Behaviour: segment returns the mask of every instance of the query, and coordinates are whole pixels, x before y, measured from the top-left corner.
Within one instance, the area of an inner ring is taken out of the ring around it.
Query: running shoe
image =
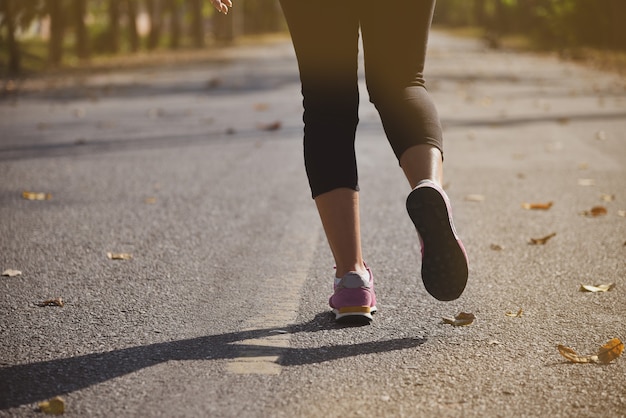
[[[377,311],[373,276],[371,270],[367,267],[367,276],[364,277],[355,272],[349,272],[341,278],[335,278],[334,283],[334,294],[329,298],[329,303],[335,315],[336,321],[341,323],[366,324],[372,320],[372,314]]]
[[[468,277],[468,258],[464,247],[458,236],[453,223],[450,202],[444,190],[435,183],[429,180],[422,180],[412,191],[408,196],[406,204],[408,213],[416,228],[420,239],[422,258],[421,274],[424,285],[429,294],[441,301],[449,301],[459,298],[465,289]]]

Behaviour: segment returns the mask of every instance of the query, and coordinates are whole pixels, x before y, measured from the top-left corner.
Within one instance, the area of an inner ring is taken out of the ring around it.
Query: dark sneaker
[[[408,213],[416,228],[419,235],[422,251],[422,280],[427,291],[435,298],[442,301],[448,301],[456,299],[461,296],[466,286],[468,275],[468,259],[463,245],[457,234],[453,223],[450,202],[444,190],[435,183],[429,180],[423,180],[412,191],[409,195],[406,203]]]

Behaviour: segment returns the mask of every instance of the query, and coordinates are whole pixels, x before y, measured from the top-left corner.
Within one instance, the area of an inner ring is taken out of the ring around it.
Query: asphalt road
[[[557,353],[558,343],[591,355],[610,338],[626,338],[626,79],[548,56],[486,50],[479,42],[433,33],[426,76],[445,127],[445,182],[470,260],[470,280],[465,294],[457,302],[439,303],[426,294],[419,277],[418,241],[403,205],[408,189],[362,85],[361,123],[358,132],[364,250],[375,275],[380,310],[371,326],[344,329],[333,324],[326,301],[332,289],[332,260],[306,183],[301,156],[301,103],[295,59],[288,40],[222,49],[204,59],[26,83],[0,98],[0,270],[19,269],[22,275],[0,278],[0,416],[39,416],[38,402],[61,395],[68,416],[350,417],[355,416],[454,417],[626,417],[626,355],[608,364],[571,364]],[[477,318],[470,326],[454,327],[441,321],[460,312],[473,312]],[[617,284],[609,293],[583,293],[580,284]],[[50,193],[50,200],[33,201],[22,198],[23,191]],[[553,203],[549,210],[526,210],[523,203]],[[110,260],[107,252],[131,253],[131,260]],[[37,306],[40,302],[61,297],[65,306]],[[530,245],[528,241],[555,233],[544,245]],[[599,216],[584,215],[597,205],[607,210]]]

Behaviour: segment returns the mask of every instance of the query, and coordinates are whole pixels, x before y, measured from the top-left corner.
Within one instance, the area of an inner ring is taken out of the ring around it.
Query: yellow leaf
[[[598,358],[601,363],[607,364],[620,356],[624,350],[624,343],[617,338],[613,338],[601,347],[597,355]]]
[[[275,122],[260,124],[258,125],[258,129],[265,131],[275,131],[281,129],[282,125],[283,124],[279,121],[273,121]]]
[[[62,307],[64,306],[64,302],[62,298],[59,297],[54,299],[49,299],[38,303],[37,305],[41,307],[52,306],[57,306]]]
[[[545,245],[549,239],[550,240],[552,237],[556,236],[556,233],[552,233],[548,235],[541,238],[530,238],[529,244],[532,245]]]
[[[470,194],[464,197],[466,201],[475,202],[481,202],[485,200],[485,196],[480,194]]]
[[[506,316],[513,317],[518,317],[518,318],[523,316],[523,310],[521,307],[517,312],[513,312],[509,311],[505,313]]]
[[[616,284],[614,283],[610,283],[612,284],[589,285],[585,285],[581,284],[581,286],[579,290],[583,292],[595,292],[593,293],[602,292],[606,292],[610,291],[615,288]]]
[[[445,324],[449,324],[455,326],[466,326],[472,324],[475,319],[475,315],[472,313],[468,313],[462,312],[458,314],[453,318],[441,318]]]
[[[605,215],[608,213],[607,209],[603,206],[594,206],[588,211],[584,211],[581,213],[585,216],[592,217],[596,217]]]
[[[40,402],[38,405],[41,411],[42,412],[47,414],[58,415],[64,414],[65,410],[65,402],[62,398],[57,396],[57,397],[53,398],[49,400]]]
[[[47,200],[51,200],[53,196],[49,193],[37,192],[23,191],[22,193],[22,197],[27,200],[42,201]]]
[[[2,276],[14,277],[18,276],[22,274],[22,272],[18,270],[8,269],[2,272]]]
[[[581,356],[577,354],[574,350],[568,347],[562,345],[558,345],[557,347],[560,354],[564,357],[570,361],[574,363],[587,363],[594,362],[593,356]]]
[[[132,254],[128,253],[117,253],[107,252],[107,257],[112,260],[128,260],[132,259]]]
[[[595,184],[595,180],[591,179],[579,179],[578,181],[578,185],[581,186],[594,186]]]
[[[622,353],[624,349],[624,345],[622,341],[617,338],[613,338],[599,348],[597,355],[580,355],[570,348],[559,344],[557,347],[561,355],[570,361],[576,363],[600,363],[607,364],[619,357]]]
[[[522,208],[529,210],[548,210],[553,206],[553,202],[551,200],[550,202],[540,203],[528,203],[526,202],[522,204]]]

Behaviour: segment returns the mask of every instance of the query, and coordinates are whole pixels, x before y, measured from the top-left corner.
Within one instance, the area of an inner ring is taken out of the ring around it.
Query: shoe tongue
[[[369,277],[365,278],[355,272],[349,272],[341,278],[339,283],[346,288],[352,288],[369,287]]]

